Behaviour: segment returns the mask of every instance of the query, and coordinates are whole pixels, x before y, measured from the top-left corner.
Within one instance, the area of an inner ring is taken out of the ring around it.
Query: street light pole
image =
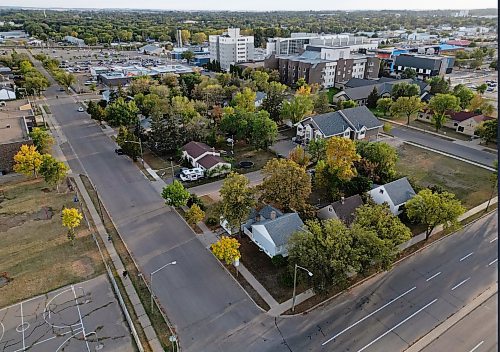
[[[143,150],[142,147],[142,142],[140,138],[139,139],[138,143],[137,141],[131,141],[127,140],[123,142],[132,143],[134,143],[139,144],[141,157],[141,161],[144,168]]]
[[[307,269],[296,264],[295,263],[294,276],[294,286],[293,290],[292,307],[291,309],[293,313],[294,311],[296,295],[296,288],[297,270],[298,268],[303,270],[307,272],[310,277],[314,276],[312,275],[314,274]]]
[[[151,303],[151,313],[153,310],[154,303],[153,296],[154,298],[153,287],[153,275],[166,267],[170,265],[176,265],[177,263],[176,261],[172,261],[172,262],[166,264],[161,267],[150,273],[150,285]]]

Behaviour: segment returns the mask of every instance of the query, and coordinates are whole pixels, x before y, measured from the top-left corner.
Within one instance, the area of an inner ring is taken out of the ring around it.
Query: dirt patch
[[[84,257],[72,263],[71,267],[73,272],[78,276],[80,277],[84,277],[93,275],[94,273],[93,263],[91,259],[87,257]]]
[[[0,232],[5,232],[11,228],[21,226],[25,223],[29,221],[37,221],[50,220],[54,214],[54,210],[49,206],[45,206],[36,212],[30,213],[6,214],[0,214]]]

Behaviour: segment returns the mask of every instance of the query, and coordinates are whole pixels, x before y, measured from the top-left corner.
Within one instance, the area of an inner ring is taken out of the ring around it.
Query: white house
[[[405,203],[409,200],[415,196],[415,192],[405,176],[402,178],[394,181],[374,188],[368,192],[371,197],[375,203],[380,204],[386,203],[389,205],[391,212],[395,215],[401,214],[404,208]]]
[[[267,97],[267,94],[264,92],[259,91],[257,92],[256,93],[256,97],[254,102],[255,106],[256,107],[262,106],[261,105],[266,97]]]
[[[16,95],[14,91],[8,88],[4,87],[2,88],[0,88],[0,101],[16,100]]]
[[[194,168],[198,167],[204,170],[206,176],[215,176],[227,173],[231,170],[231,164],[222,159],[219,152],[215,151],[215,148],[210,147],[204,143],[191,141],[182,147],[182,157],[188,161]]]

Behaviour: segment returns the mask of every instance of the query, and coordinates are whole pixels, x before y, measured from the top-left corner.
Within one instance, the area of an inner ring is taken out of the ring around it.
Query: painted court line
[[[473,254],[475,252],[472,252],[468,254],[460,259],[460,262],[464,260]]]
[[[498,258],[494,260],[489,263],[488,266],[490,266],[498,261]]]
[[[415,286],[398,296],[379,308],[363,318],[354,323],[338,333],[334,336],[321,344],[323,346],[330,342],[345,332],[352,328],[381,310],[386,307],[393,303],[402,297],[414,290],[416,288]]]
[[[86,337],[85,329],[78,301],[75,290],[73,285],[71,285],[71,288],[73,292],[74,298],[75,296],[75,301],[79,317],[82,329],[83,335],[83,337],[86,343],[86,345],[88,352],[90,352],[90,350],[87,338]]]
[[[483,341],[479,342],[474,348],[469,351],[469,352],[473,352],[478,348],[484,343],[484,339]]]
[[[490,243],[492,243],[498,239],[498,237],[493,238],[495,239],[490,240]]]
[[[357,352],[361,352],[385,336],[390,333],[403,324],[436,302],[439,299],[434,299],[434,300],[430,302],[409,316],[400,322],[384,333],[357,351]]]
[[[46,339],[35,342],[33,345],[29,346],[28,345],[28,349],[32,348],[33,346],[38,345],[43,343],[54,339],[68,334],[72,332],[78,331],[77,332],[76,334],[80,333],[81,328],[76,328],[75,330],[66,332],[60,335],[55,335]],[[22,348],[14,351],[11,352],[20,352],[24,350]],[[73,336],[75,336],[74,334]]]
[[[23,306],[21,301],[20,305],[21,317],[22,324],[21,327],[22,334],[22,338],[23,352],[26,349],[25,344],[24,321]]]
[[[441,272],[439,272],[433,275],[427,279],[426,280],[427,283],[429,281],[441,274]]]
[[[456,285],[451,289],[453,291],[454,290],[469,280],[470,280],[471,277],[468,277],[468,278],[462,281]]]

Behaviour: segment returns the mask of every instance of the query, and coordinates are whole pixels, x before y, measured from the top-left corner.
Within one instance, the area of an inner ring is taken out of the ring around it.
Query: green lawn
[[[455,194],[462,202],[464,206],[468,209],[472,208],[488,200],[491,193],[491,184],[490,177],[492,173],[489,171],[479,167],[426,150],[413,146],[404,144],[398,148],[399,159],[396,168],[400,174],[407,175],[414,180],[419,185],[423,187],[434,185],[438,185],[442,187],[446,190]]]

